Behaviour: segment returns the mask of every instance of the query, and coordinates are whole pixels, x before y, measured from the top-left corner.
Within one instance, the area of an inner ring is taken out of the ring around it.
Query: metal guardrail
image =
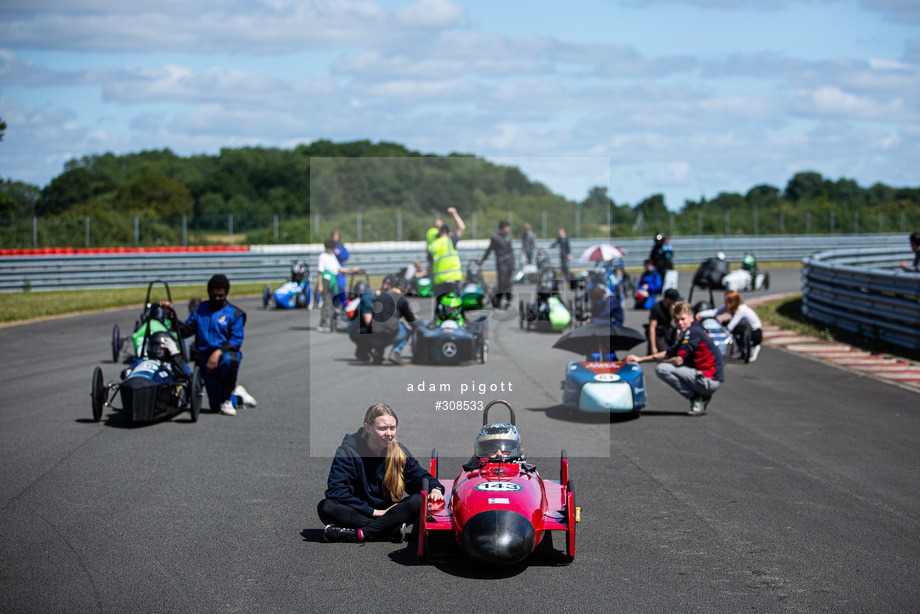
[[[803,313],[809,317],[843,329],[911,349],[920,349],[920,274],[901,271],[897,265],[902,261],[910,259],[902,249],[896,252],[882,248],[864,248],[825,251],[803,259]]]
[[[315,270],[316,259],[323,247],[318,244],[276,246],[251,246],[248,251],[84,254],[58,255],[0,256],[0,291],[78,289],[145,286],[148,279],[161,278],[175,285],[203,285],[213,273],[222,272],[234,282],[262,282],[275,283],[288,278],[291,260],[305,258],[311,271]],[[739,262],[745,251],[753,251],[760,261],[798,262],[818,250],[872,246],[884,246],[891,254],[907,245],[906,236],[897,234],[835,235],[705,236],[672,238],[676,263],[696,265],[722,250],[730,262]],[[414,261],[425,261],[425,242],[380,242],[348,245],[351,257],[348,265],[362,267],[375,277],[392,273]],[[578,255],[590,245],[601,242],[610,242],[627,251],[624,264],[631,269],[640,269],[651,248],[653,242],[648,238],[571,239],[573,257],[571,268],[576,271],[589,265],[577,261]],[[464,265],[482,255],[488,244],[487,240],[464,240],[459,242],[459,252]],[[537,247],[548,247],[552,239],[538,239]],[[515,238],[515,250],[519,253],[519,241]],[[552,261],[558,264],[558,256],[553,253]]]

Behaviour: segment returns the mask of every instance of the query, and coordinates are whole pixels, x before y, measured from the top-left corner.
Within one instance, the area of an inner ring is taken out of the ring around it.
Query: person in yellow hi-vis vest
[[[455,207],[450,207],[447,211],[451,214],[457,225],[457,231],[452,233],[449,224],[442,224],[437,237],[428,244],[428,252],[430,268],[432,275],[432,295],[435,299],[434,304],[435,311],[442,295],[453,292],[459,296],[462,279],[462,266],[456,246],[466,228]]]

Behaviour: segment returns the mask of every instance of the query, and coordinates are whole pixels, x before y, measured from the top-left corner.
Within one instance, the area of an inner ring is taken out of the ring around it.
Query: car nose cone
[[[465,552],[474,559],[493,564],[511,565],[522,561],[533,551],[535,539],[534,527],[526,516],[510,510],[488,510],[474,515],[467,520],[463,527],[463,547]]]

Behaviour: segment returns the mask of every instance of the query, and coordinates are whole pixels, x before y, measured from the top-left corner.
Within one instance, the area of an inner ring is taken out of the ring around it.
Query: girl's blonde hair
[[[736,313],[743,301],[739,293],[734,290],[728,290],[724,296],[724,301],[727,311],[733,315]]]
[[[393,503],[399,502],[405,494],[405,483],[403,475],[407,460],[406,454],[394,436],[386,448],[384,480],[384,487],[389,497]],[[387,405],[383,403],[371,405],[364,416],[365,434],[366,439],[368,435],[367,429],[381,416],[389,416],[395,419],[398,428],[398,418],[393,410]]]

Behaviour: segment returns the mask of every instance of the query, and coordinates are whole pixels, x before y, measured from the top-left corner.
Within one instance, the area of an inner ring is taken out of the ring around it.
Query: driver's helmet
[[[475,442],[475,457],[480,458],[492,457],[499,450],[503,452],[505,457],[514,458],[523,458],[522,440],[515,426],[507,423],[494,423],[483,426]]]
[[[148,320],[156,320],[164,324],[167,324],[167,318],[165,310],[158,304],[154,304],[150,309],[148,313]]]
[[[461,310],[462,306],[462,301],[455,293],[451,292],[442,296],[437,308],[439,321],[453,320],[457,321],[461,320],[462,316]]]
[[[702,300],[693,305],[692,309],[694,314],[700,313],[702,311],[709,310],[713,309],[713,305],[708,301]]]
[[[755,266],[755,258],[753,254],[747,253],[742,258],[742,267],[744,270],[751,271]]]
[[[151,335],[147,341],[147,357],[164,362],[170,359],[171,355],[178,354],[178,348],[174,339],[167,332],[158,332]]]
[[[354,294],[359,297],[369,292],[370,292],[370,288],[366,281],[360,280],[355,283],[354,288]]]
[[[726,260],[726,256],[724,252],[720,251],[719,251],[716,256],[717,259],[721,261],[725,261]]]
[[[291,277],[292,281],[296,282],[300,282],[306,279],[306,267],[303,262],[296,261],[291,266]]]

